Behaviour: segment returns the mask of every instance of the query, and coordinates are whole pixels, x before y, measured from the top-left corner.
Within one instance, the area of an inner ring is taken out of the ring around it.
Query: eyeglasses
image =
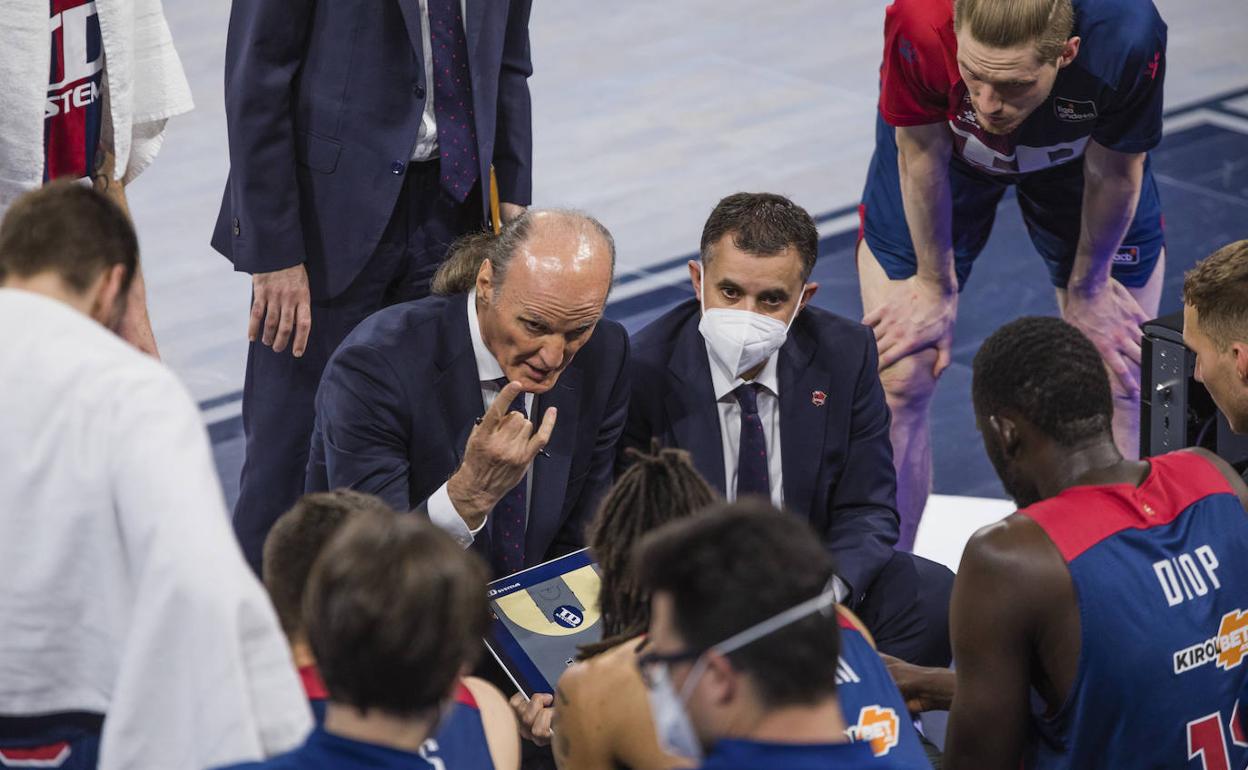
[[[647,653],[637,657],[637,665],[643,681],[648,688],[653,689],[666,679],[670,679],[670,667],[675,664],[696,660],[704,652],[699,650],[688,650],[680,652],[667,654],[653,653]]]

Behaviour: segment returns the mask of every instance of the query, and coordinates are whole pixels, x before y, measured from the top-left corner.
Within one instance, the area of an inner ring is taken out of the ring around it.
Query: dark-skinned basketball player
[[[993,333],[975,357],[972,389],[977,424],[995,469],[1020,511],[976,533],[966,547],[954,587],[950,624],[956,671],[920,668],[896,662],[890,666],[913,710],[952,707],[944,768],[981,770],[1029,768],[1240,768],[1248,761],[1248,742],[1235,701],[1248,673],[1248,488],[1225,462],[1202,449],[1184,450],[1138,462],[1124,460],[1113,442],[1110,384],[1096,347],[1075,328],[1056,318],[1024,318]]]

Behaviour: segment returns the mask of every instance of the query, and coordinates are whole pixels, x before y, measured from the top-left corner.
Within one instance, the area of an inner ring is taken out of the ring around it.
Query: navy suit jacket
[[[433,93],[423,71],[422,17],[418,0],[233,0],[226,50],[225,93],[231,169],[211,244],[241,271],[255,274],[306,264],[314,297],[333,297],[349,286],[373,253],[394,210],[418,133],[427,94]],[[487,181],[491,162],[496,166],[501,200],[521,204],[531,203],[531,106],[527,79],[532,72],[528,28],[532,0],[466,0],[466,33],[481,179]],[[482,195],[483,217],[488,211],[487,196]]]
[[[449,297],[434,296],[385,308],[362,322],[339,347],[327,365],[316,398],[316,418],[307,477],[307,491],[347,487],[380,496],[398,510],[419,509],[459,466],[467,438],[484,409],[466,312],[466,294]],[[584,546],[585,527],[611,483],[617,445],[627,414],[629,341],[621,325],[604,318],[549,392],[536,396],[531,414],[542,415],[549,406],[558,407],[557,421],[547,452],[534,460],[524,563],[529,566]],[[477,536],[474,547],[488,554],[489,524]]]
[[[889,432],[889,413],[877,371],[877,353],[873,333],[866,327],[809,305],[798,315],[779,354],[780,426],[785,508],[807,519],[824,541],[835,562],[838,575],[851,586],[850,604],[856,603],[891,556],[900,531],[895,505],[895,476]],[[699,303],[691,298],[634,334],[631,368],[632,391],[628,421],[620,449],[648,447],[651,439],[689,451],[699,472],[722,493],[725,489],[725,473],[719,417],[704,340],[699,331]]]

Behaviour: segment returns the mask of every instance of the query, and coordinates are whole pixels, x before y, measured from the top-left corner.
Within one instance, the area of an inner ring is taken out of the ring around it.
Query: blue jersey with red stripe
[[[1078,672],[1067,699],[1056,714],[1035,718],[1024,761],[1026,768],[1177,768],[1227,770],[1248,766],[1248,741],[1236,701],[1248,675],[1248,517],[1226,479],[1212,463],[1195,453],[1177,452],[1153,458],[1148,476],[1138,488],[1129,484],[1075,487],[1020,512],[1041,526],[1065,559],[1073,581],[1080,612],[1081,642]]]
[[[494,764],[488,746],[483,723],[478,705],[472,693],[461,683],[457,688],[455,703],[440,725],[435,735],[426,740],[420,755],[431,761],[435,767],[439,765],[457,770],[493,770]],[[313,710],[317,725],[323,724],[328,695],[314,666],[300,669],[300,675]]]
[[[919,742],[918,736],[903,699],[881,658],[854,622],[841,612],[838,617],[840,628],[841,652],[837,676],[838,698],[842,708],[849,737],[855,740],[868,742],[877,763],[870,766],[929,769],[930,765]]]
[[[93,170],[100,137],[103,114],[102,94],[104,63],[103,41],[95,2],[91,0],[50,0],[51,62],[45,112],[45,181],[62,177],[81,178]]]

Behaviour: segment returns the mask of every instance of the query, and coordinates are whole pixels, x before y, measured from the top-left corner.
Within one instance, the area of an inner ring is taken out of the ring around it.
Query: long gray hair
[[[579,211],[562,209],[529,209],[503,226],[501,233],[496,235],[488,231],[479,231],[463,236],[452,245],[445,260],[432,279],[431,290],[434,295],[451,295],[468,292],[473,288],[482,264],[487,258],[492,266],[495,284],[501,286],[505,280],[510,261],[528,239],[539,214],[551,214],[563,221],[583,228],[587,226],[603,238],[608,247],[613,274],[616,254],[614,240],[607,228],[592,216]]]

